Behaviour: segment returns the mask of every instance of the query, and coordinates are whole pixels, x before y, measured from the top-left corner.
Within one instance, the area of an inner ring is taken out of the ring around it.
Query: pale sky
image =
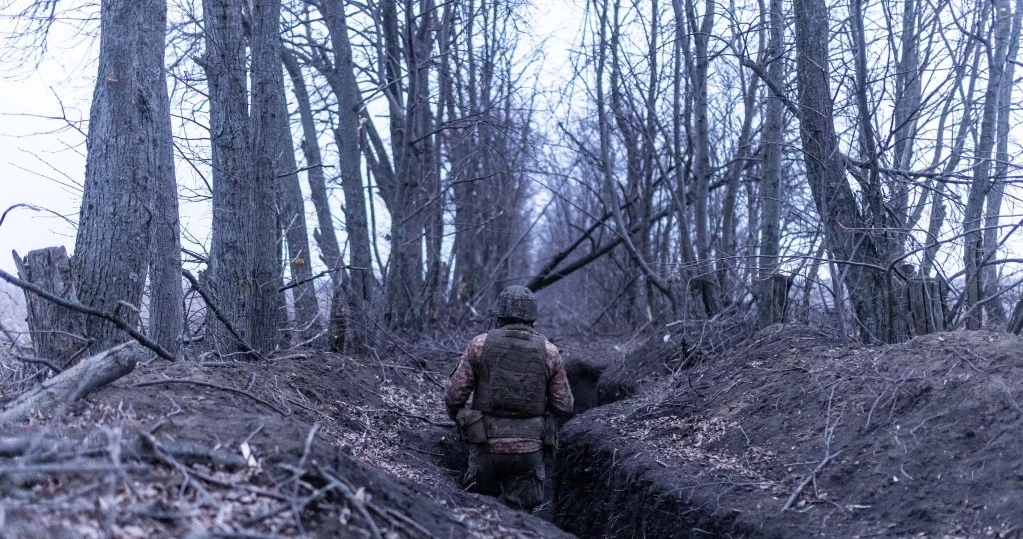
[[[36,69],[33,65],[17,68],[8,61],[0,68],[0,103],[0,162],[3,172],[0,176],[0,213],[15,204],[29,204],[42,207],[77,221],[80,185],[84,179],[85,157],[85,131],[98,51],[98,40],[82,36],[73,26],[56,24],[49,41],[49,52]],[[65,245],[69,252],[73,251],[75,231],[71,223],[49,212],[19,208],[10,212],[0,227],[0,269],[13,273],[12,249],[23,256],[30,250],[56,245]],[[572,47],[581,19],[581,9],[563,0],[534,0],[530,28],[538,40],[546,39],[544,71],[548,80],[566,72],[567,50]],[[11,33],[14,24],[9,17],[11,10],[1,10],[0,33]],[[205,230],[189,230],[198,237],[205,237]],[[204,217],[192,215],[192,220],[202,222]],[[190,215],[183,215],[183,221],[188,225]],[[179,164],[179,177],[186,173]]]

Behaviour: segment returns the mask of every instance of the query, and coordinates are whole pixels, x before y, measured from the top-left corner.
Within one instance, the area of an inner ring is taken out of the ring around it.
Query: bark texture
[[[132,324],[137,324],[149,259],[149,249],[153,217],[151,188],[167,169],[164,149],[168,143],[166,130],[168,114],[161,42],[153,37],[165,33],[165,4],[160,0],[111,0],[102,3],[99,66],[90,114],[85,181],[75,248],[74,267],[80,301],[87,306],[115,313]],[[86,321],[86,333],[95,340],[92,350],[103,350],[126,340],[126,336],[106,321],[93,318]]]
[[[247,77],[242,5],[238,0],[203,0],[206,51],[203,61],[209,88],[210,132],[211,137],[213,221],[210,266],[210,281],[215,300],[245,340],[250,342],[255,298],[258,286],[252,279],[252,264],[249,258],[251,221],[254,204],[250,172],[251,155],[248,136]],[[226,353],[242,351],[240,345],[233,340],[226,328],[211,316],[206,317],[219,349]]]
[[[251,89],[250,144],[253,166],[250,178],[253,200],[248,216],[251,226],[249,253],[252,259],[253,311],[250,345],[261,354],[270,351],[280,342],[282,323],[285,319],[282,296],[278,291],[281,276],[281,263],[277,241],[279,232],[275,201],[277,176],[281,153],[281,122],[286,122],[286,107],[280,107],[284,87],[280,56],[280,28],[281,0],[254,0],[251,5]],[[291,160],[295,160],[293,150],[289,149]]]
[[[75,352],[81,349],[86,342],[84,315],[57,305],[26,290],[27,321],[35,354],[39,357],[51,360],[65,368]],[[76,287],[71,272],[71,263],[63,246],[30,251],[23,259],[15,252],[14,259],[20,278],[34,284],[55,295],[73,301],[77,301]]]

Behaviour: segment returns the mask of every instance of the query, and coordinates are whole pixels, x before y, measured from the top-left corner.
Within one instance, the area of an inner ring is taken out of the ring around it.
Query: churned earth
[[[806,327],[773,326],[716,357],[705,357],[694,365],[680,364],[677,348],[644,346],[623,361],[649,365],[635,374],[643,381],[630,398],[588,411],[564,425],[555,481],[554,523],[582,537],[1023,537],[1023,408],[1023,338],[996,332],[957,332],[928,335],[896,346],[866,347],[845,343]],[[666,332],[651,339],[687,346],[677,335]],[[649,356],[660,354],[660,366]]]
[[[553,499],[532,516],[505,508],[491,498],[461,491],[458,480],[466,467],[465,452],[441,406],[441,385],[457,359],[459,343],[390,346],[369,359],[305,352],[260,363],[147,361],[126,377],[64,409],[35,415],[30,421],[0,430],[0,537],[570,537],[1023,537],[1023,409],[1023,339],[995,332],[957,332],[926,336],[898,346],[860,347],[805,327],[773,326],[737,343],[707,345],[707,329],[672,327],[643,339],[555,339],[567,361],[580,413],[562,427],[562,447],[550,471]]]
[[[507,508],[490,498],[460,491],[455,473],[444,467],[458,442],[451,440],[453,426],[440,407],[442,375],[424,366],[422,358],[397,351],[387,359],[361,359],[318,353],[254,363],[149,361],[110,386],[61,410],[39,414],[24,424],[0,429],[0,537],[377,537],[568,537],[548,522]]]

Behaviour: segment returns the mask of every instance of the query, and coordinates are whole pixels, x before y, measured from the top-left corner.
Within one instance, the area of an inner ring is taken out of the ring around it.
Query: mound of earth
[[[899,345],[874,348],[844,345],[805,328],[776,326],[760,333],[729,352],[662,380],[640,396],[589,411],[565,425],[555,481],[554,522],[581,537],[917,537],[1019,537],[1023,532],[1023,455],[1016,435],[1023,430],[1023,365],[1019,360],[1023,339],[994,332],[959,332],[930,335]]]
[[[640,393],[649,385],[670,375],[677,370],[690,366],[696,362],[698,355],[696,350],[679,330],[666,329],[662,332],[654,334],[638,347],[615,358],[600,375],[596,387],[598,404],[602,405],[611,403]]]
[[[546,521],[506,508],[492,498],[461,492],[453,472],[445,469],[445,445],[455,444],[440,402],[439,375],[411,364],[364,361],[324,353],[256,363],[149,362],[114,384],[59,411],[37,415],[25,423],[5,428],[0,438],[0,534],[4,537],[369,537],[567,537]]]

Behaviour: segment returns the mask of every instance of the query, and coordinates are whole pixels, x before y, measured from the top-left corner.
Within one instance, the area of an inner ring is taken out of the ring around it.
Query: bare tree
[[[256,204],[251,172],[251,154],[249,136],[249,114],[247,100],[247,78],[242,3],[235,0],[204,0],[203,4],[206,51],[202,61],[209,87],[210,129],[211,140],[213,221],[210,260],[211,285],[220,309],[227,314],[243,339],[251,341],[255,296],[259,285],[253,281],[253,265],[251,259],[251,214]],[[224,325],[212,322],[216,339],[224,343],[228,352],[244,350],[237,343],[233,344]]]
[[[166,18],[166,4],[160,0],[138,2],[113,1],[102,4],[99,66],[91,110],[88,136],[86,176],[73,266],[81,302],[88,307],[117,313],[121,318],[137,324],[149,259],[149,249],[153,218],[153,200],[150,189],[162,190],[173,184],[173,170],[168,159],[169,116],[162,47]],[[89,318],[86,329],[98,351],[128,340],[115,326],[97,318]],[[171,343],[178,336],[168,327],[167,301],[173,301],[173,297],[160,297],[159,338]],[[166,273],[175,262],[161,259],[157,283],[162,291],[168,287]],[[176,216],[168,216],[171,223],[176,222]]]

